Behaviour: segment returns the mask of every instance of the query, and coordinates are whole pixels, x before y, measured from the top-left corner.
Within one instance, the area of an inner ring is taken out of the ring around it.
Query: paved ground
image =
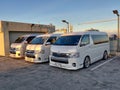
[[[103,60],[93,64],[93,65],[89,66],[91,67],[87,69],[82,69],[75,71],[70,71],[62,69],[52,67],[47,64],[49,63],[39,64],[34,64],[26,62],[22,59],[14,59],[7,57],[0,57],[0,90],[120,90],[120,57],[113,57],[113,59],[111,58],[108,60],[107,61]]]

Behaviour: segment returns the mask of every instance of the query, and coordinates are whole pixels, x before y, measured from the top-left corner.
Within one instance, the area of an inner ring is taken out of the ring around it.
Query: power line
[[[101,20],[94,21],[81,23],[77,25],[91,24],[100,23],[108,22],[115,21],[118,19],[114,18],[113,19]]]

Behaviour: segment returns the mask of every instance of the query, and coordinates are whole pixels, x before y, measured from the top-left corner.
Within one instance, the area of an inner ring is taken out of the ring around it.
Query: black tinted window
[[[15,41],[15,43],[21,43],[27,38],[23,37],[18,37]]]
[[[28,37],[26,41],[29,43],[34,37],[35,39],[35,36],[31,36],[29,37]]]

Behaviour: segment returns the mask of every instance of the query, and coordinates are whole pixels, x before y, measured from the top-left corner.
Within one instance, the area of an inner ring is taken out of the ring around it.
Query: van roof
[[[36,36],[40,34],[24,34],[26,35],[21,35],[21,37],[25,37],[34,36]]]
[[[107,33],[106,32],[94,31],[86,31],[82,32],[75,32],[64,34],[61,36],[74,35],[82,35],[86,34],[95,35],[106,35]]]
[[[36,37],[40,37],[49,36],[47,37],[54,36],[60,36],[62,34],[41,34],[43,35],[39,35]]]

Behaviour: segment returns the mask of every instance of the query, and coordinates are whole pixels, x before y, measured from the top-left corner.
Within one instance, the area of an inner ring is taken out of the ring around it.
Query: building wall
[[[0,32],[2,32],[1,25],[1,20],[0,23]]]
[[[47,25],[35,24],[19,23],[20,22],[10,22],[2,21],[3,24],[4,22],[5,27],[8,27],[8,31],[23,31],[27,32],[26,31],[36,32],[49,33],[47,32],[51,33],[55,31],[55,26],[51,25]]]
[[[2,22],[0,20],[0,55],[4,56],[5,54],[5,47],[4,40],[5,42],[4,38],[4,34],[2,28]]]
[[[47,25],[35,24],[26,23],[12,22],[4,21],[0,21],[0,43],[3,43],[3,49],[1,49],[0,54],[1,55],[9,55],[10,40],[10,32],[13,32],[22,33],[20,32],[25,33],[23,32],[27,33],[25,32],[32,33],[41,33],[39,34],[44,33],[51,33],[55,31],[55,26],[51,25]],[[17,33],[16,35],[18,35]]]
[[[5,50],[4,43],[4,33],[2,32],[0,32],[0,54],[1,56],[5,56],[5,51],[4,48]]]
[[[67,29],[57,29],[56,32],[58,32],[67,33]]]

